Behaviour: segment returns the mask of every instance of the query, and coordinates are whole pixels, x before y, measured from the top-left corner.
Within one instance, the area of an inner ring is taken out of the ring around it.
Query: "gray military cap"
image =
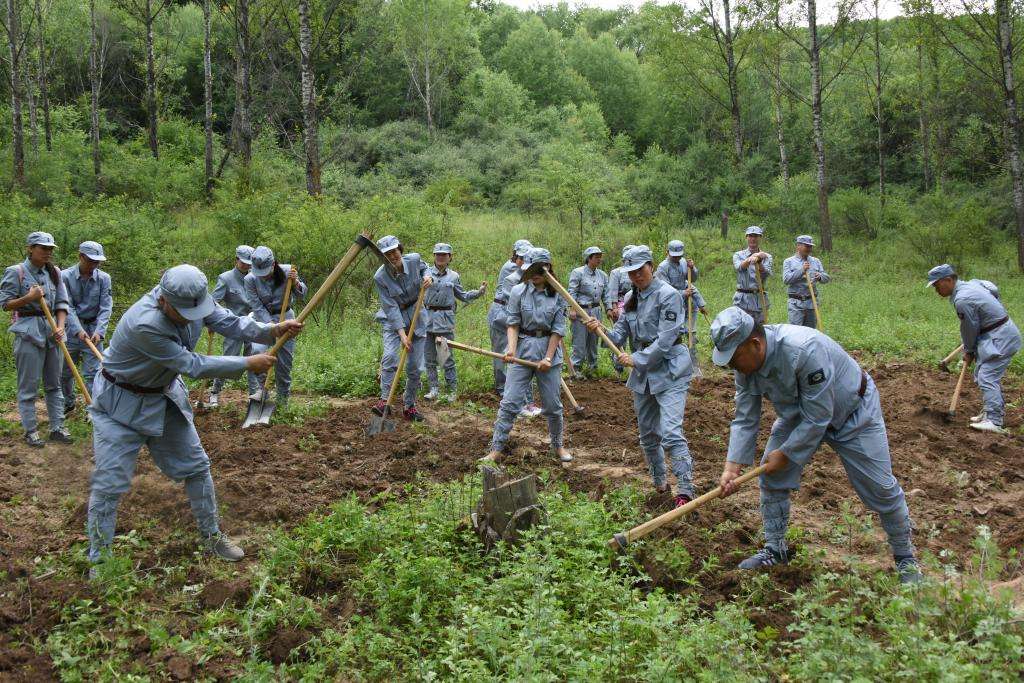
[[[525,271],[531,266],[537,263],[545,263],[550,265],[552,262],[550,253],[548,249],[533,247],[525,257],[521,269]]]
[[[384,253],[399,248],[401,244],[397,237],[390,235],[386,235],[377,240],[377,246],[382,253]]]
[[[599,247],[595,246],[591,246],[586,248],[583,252],[583,263],[585,264],[589,258],[593,255],[598,254],[603,254],[603,251]]]
[[[926,287],[931,287],[938,281],[945,278],[955,276],[956,272],[952,266],[948,264],[941,264],[928,271],[928,282]]]
[[[256,277],[264,277],[270,274],[273,270],[275,262],[275,257],[273,251],[268,247],[262,245],[255,248],[251,258],[252,272]]]
[[[809,235],[800,235],[795,240],[796,244],[802,244],[814,247],[813,237]]]
[[[195,321],[206,317],[215,309],[215,304],[207,289],[208,284],[206,276],[197,267],[187,264],[181,264],[165,271],[160,281],[160,292],[164,299],[181,315],[189,321]]]
[[[105,254],[102,245],[94,241],[83,241],[79,247],[79,253],[91,260],[101,262],[106,260]]]
[[[637,270],[647,263],[653,262],[653,255],[650,249],[647,245],[635,245],[624,255],[622,268],[626,273]]]
[[[728,365],[737,348],[748,339],[754,326],[754,319],[739,307],[733,306],[722,310],[712,322],[710,328],[710,335],[714,346],[713,357],[713,363],[724,367]]]
[[[758,226],[750,226],[745,230],[745,235],[754,235],[763,236],[763,229]]]
[[[451,255],[453,252],[451,245],[446,243],[436,243],[433,249],[433,254],[447,254]]]
[[[668,254],[674,257],[678,256],[680,257],[685,255],[685,250],[684,243],[679,240],[671,240],[667,246]]]
[[[235,254],[237,259],[243,263],[251,266],[254,248],[248,245],[238,245]]]
[[[27,246],[43,246],[56,247],[53,237],[50,233],[41,231],[34,231],[27,236],[26,243]]]
[[[622,258],[624,259],[629,251],[634,248],[635,245],[629,244],[623,247],[621,254]]]
[[[533,245],[527,239],[519,239],[514,244],[513,250],[517,257],[525,258],[533,247]]]

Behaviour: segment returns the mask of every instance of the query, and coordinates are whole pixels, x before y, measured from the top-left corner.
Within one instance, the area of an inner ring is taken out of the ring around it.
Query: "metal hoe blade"
[[[270,399],[269,392],[261,391],[261,399],[250,399],[247,414],[242,426],[243,430],[249,428],[257,424],[268,425],[273,414],[276,408],[276,401]]]
[[[367,436],[373,436],[380,433],[394,432],[396,429],[396,424],[393,419],[389,419],[390,407],[385,407],[383,416],[373,415],[366,430]]]

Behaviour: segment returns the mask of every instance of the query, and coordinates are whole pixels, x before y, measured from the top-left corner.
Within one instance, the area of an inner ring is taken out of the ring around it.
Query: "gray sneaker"
[[[65,427],[61,427],[51,431],[49,437],[49,441],[59,443],[70,444],[74,442],[69,431]]]
[[[447,403],[452,404],[456,403],[458,395],[456,390],[452,390],[446,395],[445,399]]]
[[[215,408],[219,406],[219,393],[210,393],[206,405],[209,408]]]
[[[914,557],[904,557],[902,558],[894,558],[896,563],[896,568],[899,578],[901,584],[916,584],[921,582],[923,578],[918,565]]]
[[[438,398],[440,392],[438,387],[432,386],[429,390],[424,397],[425,400],[432,401]]]
[[[24,439],[28,445],[34,448],[41,448],[45,446],[45,443],[37,431],[26,432]]]
[[[787,564],[789,561],[788,552],[779,553],[771,548],[766,546],[750,557],[739,563],[738,568],[745,570],[763,569],[778,564]]]
[[[204,545],[207,552],[225,561],[236,562],[240,560],[244,557],[244,553],[243,549],[222,533],[217,533],[204,538]]]

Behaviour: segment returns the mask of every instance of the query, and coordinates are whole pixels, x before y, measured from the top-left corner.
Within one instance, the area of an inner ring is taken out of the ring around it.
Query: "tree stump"
[[[475,511],[471,516],[474,528],[488,551],[494,548],[499,540],[518,544],[522,532],[547,520],[547,514],[543,505],[538,502],[537,480],[535,474],[512,480],[507,473],[498,468],[486,467],[483,470],[483,493]]]

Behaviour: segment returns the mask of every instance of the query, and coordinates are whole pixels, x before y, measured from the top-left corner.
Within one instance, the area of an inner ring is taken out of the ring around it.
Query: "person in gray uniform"
[[[620,265],[609,272],[609,280],[605,297],[605,307],[613,324],[617,321],[622,311],[626,294],[631,290],[632,284],[627,274]],[[612,354],[612,363],[615,371],[621,374],[625,369],[618,363],[618,359]],[[622,259],[636,245],[627,245],[621,250]]]
[[[297,270],[293,265],[278,263],[271,249],[265,246],[258,246],[253,251],[250,271],[243,279],[246,298],[253,320],[264,323],[272,323],[280,320],[286,283],[289,278],[292,282],[289,306],[285,314],[285,320],[295,319],[293,307],[294,301],[303,299],[307,292],[307,285],[299,278]],[[291,371],[294,357],[295,339],[290,339],[278,350],[274,376],[277,405],[286,406],[289,399],[291,383]],[[266,376],[254,375],[248,378],[250,386],[254,381],[258,390],[250,398],[261,399]],[[270,345],[252,344],[252,353],[261,354],[268,350]]]
[[[814,246],[813,239],[810,235],[801,235],[796,238],[796,254],[784,260],[783,267],[783,281],[788,287],[788,303],[787,307],[789,324],[818,328],[818,323],[810,290],[807,284],[807,276],[815,286],[814,294],[820,306],[820,297],[817,284],[830,282],[830,277],[824,270],[820,260],[810,254]]]
[[[379,267],[374,276],[380,307],[375,318],[382,323],[383,333],[380,398],[371,410],[378,415],[383,415],[389,393],[397,372],[401,346],[407,349],[406,370],[406,381],[403,416],[410,421],[423,421],[423,417],[416,407],[416,398],[420,387],[424,361],[424,351],[426,335],[425,315],[421,313],[412,337],[408,333],[421,287],[432,287],[433,280],[419,253],[404,254],[404,248],[396,236],[388,235],[378,239],[377,246],[390,263]]]
[[[852,486],[865,506],[880,515],[902,583],[921,580],[911,536],[912,525],[903,490],[893,474],[887,434],[878,391],[872,379],[841,346],[825,334],[810,328],[785,324],[763,326],[735,305],[720,312],[711,325],[714,363],[734,369],[736,411],[730,430],[728,453],[720,481],[725,496],[733,492],[741,469],[753,463],[762,413],[763,398],[770,400],[776,415],[761,461],[768,467],[760,479],[760,503],[766,547],[739,564],[740,569],[751,570],[788,562],[789,554],[785,537],[789,521],[791,492],[799,488],[802,471],[823,442],[829,444],[839,456]]]
[[[109,553],[113,541],[119,500],[130,488],[140,450],[145,445],[158,468],[173,481],[182,481],[206,551],[222,559],[235,562],[245,556],[241,548],[221,533],[210,463],[195,427],[188,392],[181,375],[197,378],[238,376],[243,370],[265,373],[276,361],[264,353],[246,357],[201,355],[194,351],[205,326],[222,335],[268,344],[284,333],[297,334],[303,326],[293,319],[282,324],[264,324],[247,317],[239,317],[217,305],[207,291],[207,277],[196,267],[184,264],[166,270],[157,286],[131,306],[118,322],[104,356],[103,366],[93,386],[93,402],[89,409],[92,420],[94,465],[88,507],[87,532],[89,543],[90,576],[96,576],[96,565]]]
[[[251,270],[254,248],[248,245],[240,245],[236,248],[234,267],[218,276],[212,295],[216,303],[226,308],[238,316],[247,316],[252,312],[245,288],[245,277]],[[252,352],[252,345],[237,338],[224,337],[223,356],[249,356]],[[209,397],[208,406],[212,408],[219,405],[219,395],[225,382],[224,378],[219,377],[214,379]],[[256,395],[261,388],[255,376],[247,373],[248,391],[249,395]]]
[[[467,303],[480,297],[486,292],[486,282],[482,282],[479,289],[468,291],[463,288],[459,274],[449,268],[453,255],[452,246],[446,243],[438,243],[433,248],[434,264],[427,270],[434,283],[425,292],[423,307],[427,310],[425,358],[429,389],[424,398],[428,400],[435,400],[440,393],[436,341],[439,336],[454,340],[457,301]],[[454,402],[457,397],[457,373],[454,357],[450,354],[443,369],[448,392],[447,401]]]
[[[583,251],[583,264],[571,272],[567,289],[570,295],[590,316],[598,320],[602,320],[602,308],[606,295],[608,283],[608,275],[600,269],[603,257],[603,251],[598,246],[590,246]],[[598,347],[599,337],[588,329],[579,318],[575,310],[569,310],[569,318],[571,322],[572,340],[571,359],[576,371],[576,377],[579,378],[596,371],[598,362]]]
[[[66,339],[65,323],[70,307],[67,291],[59,269],[51,262],[55,245],[51,234],[43,232],[31,232],[26,240],[27,256],[23,262],[6,268],[0,282],[0,307],[12,313],[12,323],[8,330],[14,334],[13,351],[17,377],[17,391],[18,409],[26,441],[30,446],[39,448],[46,445],[39,435],[35,404],[41,380],[44,387],[51,442],[72,443],[71,436],[64,426],[64,401],[60,381],[62,357],[58,342]],[[57,330],[53,333],[39,302],[44,298],[55,319]]]
[[[733,265],[737,275],[737,287],[731,303],[747,312],[757,322],[763,324],[767,318],[767,311],[762,309],[762,296],[765,309],[771,305],[766,292],[762,295],[758,279],[758,272],[762,286],[772,273],[772,256],[760,249],[760,242],[763,236],[763,229],[758,226],[749,226],[745,232],[748,247],[733,254]]]
[[[561,462],[570,462],[573,458],[563,444],[563,414],[561,396],[561,365],[563,361],[561,341],[566,332],[567,304],[547,282],[544,276],[545,269],[553,274],[551,256],[547,249],[532,248],[522,265],[524,281],[511,289],[507,306],[507,345],[504,351],[505,360],[509,363],[506,386],[495,423],[490,451],[482,460],[497,461],[506,447],[514,423],[529,395],[531,381],[535,379],[548,426],[551,448]],[[539,363],[537,369],[510,362],[515,357]]]
[[[85,343],[87,339],[102,353],[104,339],[113,308],[113,301],[110,275],[99,268],[106,259],[102,245],[94,241],[85,241],[79,245],[79,263],[62,271],[61,276],[69,298],[68,334],[67,347],[73,361],[82,363],[81,374],[87,387],[91,386],[100,368],[100,362]],[[75,383],[71,367],[65,363],[62,370],[61,381],[65,415],[75,410]]]
[[[528,390],[527,399],[519,414],[520,417],[529,418],[533,418],[538,416],[542,413],[542,409],[538,402],[539,398],[536,390]],[[516,268],[506,276],[500,287],[502,291],[506,293],[506,298],[513,288],[521,282],[523,278],[523,272],[520,268]],[[506,327],[506,343],[500,350],[502,353],[507,346],[507,324]],[[507,320],[504,316],[502,319]]]
[[[640,445],[644,452],[655,487],[660,493],[669,491],[666,475],[665,458],[668,454],[676,481],[676,507],[692,501],[695,495],[692,479],[693,463],[683,427],[688,389],[693,375],[693,367],[683,331],[684,303],[681,293],[665,281],[654,276],[652,251],[645,245],[632,247],[625,257],[622,266],[631,281],[632,288],[626,299],[624,308],[608,337],[619,347],[627,340],[635,351],[631,354],[624,352],[617,360],[632,369],[626,385],[633,393],[634,408],[637,416]],[[595,333],[600,323],[593,321],[587,326]]]
[[[963,362],[969,365],[976,362],[973,376],[982,393],[984,404],[982,412],[971,418],[971,427],[981,431],[1003,434],[1008,433],[1004,426],[1005,405],[1001,385],[1001,381],[1013,357],[1021,349],[1021,334],[999,298],[998,288],[991,282],[984,280],[961,281],[950,264],[943,264],[931,269],[928,274],[928,286],[933,287],[939,296],[949,297],[960,321],[960,330],[964,351]]]
[[[687,258],[684,264],[685,250],[683,242],[677,240],[673,240],[668,243],[667,256],[659,265],[654,276],[670,285],[682,294],[684,300],[683,305],[684,323],[681,333],[689,345],[689,333],[691,324],[695,332],[697,322],[696,315],[698,311],[706,312],[706,303],[698,288],[693,284],[698,278],[699,273],[691,258]],[[696,346],[689,349],[693,366],[697,368]],[[688,301],[692,296],[693,320],[690,319],[691,306]],[[689,282],[686,278],[689,272]]]
[[[524,258],[532,247],[529,241],[524,239],[518,239],[514,244],[512,254],[509,259],[502,266],[497,277],[494,298],[488,312],[487,319],[491,343],[491,350],[496,353],[503,353],[507,342],[507,331],[505,307],[508,299],[508,290],[504,289],[504,283],[507,277],[514,272],[518,272]],[[494,378],[494,390],[500,398],[503,394],[506,378],[504,362],[496,358],[492,362]]]

